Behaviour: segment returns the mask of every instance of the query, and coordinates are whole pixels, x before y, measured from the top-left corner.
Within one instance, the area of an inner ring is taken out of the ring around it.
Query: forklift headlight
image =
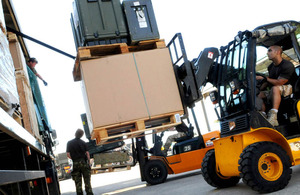
[[[208,140],[205,144],[207,146],[205,147],[210,147],[214,146],[213,141]]]
[[[232,93],[236,95],[237,94],[238,94],[240,90],[239,87],[238,81],[235,79],[229,83],[231,88]]]
[[[229,124],[229,129],[230,131],[234,129],[236,126],[235,122],[234,121],[230,121]]]
[[[209,95],[211,100],[213,104],[217,104],[218,103],[217,96],[217,91],[212,91],[212,93],[211,91]]]

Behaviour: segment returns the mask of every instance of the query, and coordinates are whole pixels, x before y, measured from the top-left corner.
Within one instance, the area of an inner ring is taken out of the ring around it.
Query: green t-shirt
[[[37,74],[37,72],[35,68],[31,68],[30,66],[30,68],[35,75]]]

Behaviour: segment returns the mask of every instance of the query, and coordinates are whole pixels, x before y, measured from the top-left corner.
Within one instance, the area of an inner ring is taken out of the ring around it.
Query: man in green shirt
[[[37,58],[31,58],[29,59],[27,64],[35,75],[42,80],[45,86],[49,85],[48,84],[41,76],[42,75],[38,74],[35,68],[35,67],[38,62],[36,59]]]

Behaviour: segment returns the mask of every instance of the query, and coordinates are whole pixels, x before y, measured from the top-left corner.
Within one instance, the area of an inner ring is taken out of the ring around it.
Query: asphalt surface
[[[193,171],[176,175],[169,175],[166,182],[162,184],[152,186],[140,181],[139,167],[135,166],[130,170],[122,169],[118,169],[113,172],[105,172],[92,175],[92,186],[95,195],[111,195],[115,194],[126,195],[167,195],[171,194],[174,195],[178,194],[191,195],[208,194],[219,195],[239,195],[258,194],[241,181],[234,187],[223,189],[217,189],[207,184],[202,177],[200,170]],[[280,191],[269,194],[289,194],[287,195],[295,194],[299,194],[300,190],[300,166],[293,167],[293,173],[290,182],[286,188]],[[68,179],[60,182],[60,184],[62,195],[75,195],[75,186],[72,179]]]

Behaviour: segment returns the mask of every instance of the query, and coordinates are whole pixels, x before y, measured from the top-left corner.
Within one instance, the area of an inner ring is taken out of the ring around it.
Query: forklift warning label
[[[136,10],[136,13],[140,29],[141,28],[145,28],[149,27],[147,25],[147,23],[144,12],[143,10],[139,8],[139,9]]]
[[[298,142],[294,142],[290,143],[290,148],[291,146],[292,151],[300,151],[300,141],[296,141]]]
[[[208,52],[208,58],[213,59],[213,52]]]

